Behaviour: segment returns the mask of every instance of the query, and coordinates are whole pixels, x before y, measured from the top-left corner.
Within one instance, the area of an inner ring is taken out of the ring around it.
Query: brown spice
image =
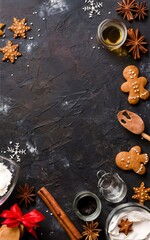
[[[90,222],[86,222],[86,225],[82,225],[84,230],[86,230],[82,232],[83,237],[84,235],[85,237],[86,235],[85,240],[97,240],[99,236],[99,232],[102,230],[97,228],[98,226],[98,222],[94,222],[92,221]]]
[[[136,4],[135,0],[122,0],[122,2],[118,2],[119,8],[116,9],[116,12],[121,15],[123,15],[123,18],[128,20],[129,21],[133,20],[134,19],[134,15],[133,15]]]
[[[129,231],[132,231],[132,228],[133,222],[131,222],[127,219],[123,220],[125,219],[121,219],[120,223],[118,225],[119,229],[120,227],[119,232],[122,232],[126,235],[128,235]]]
[[[135,31],[131,28],[127,31],[128,33],[128,37],[125,43],[126,46],[130,48],[129,49],[128,52],[132,52],[132,54],[134,58],[134,60],[140,59],[140,52],[144,54],[147,53],[148,49],[142,45],[147,45],[147,41],[146,43],[145,38],[144,36],[140,36],[139,29],[136,29]]]
[[[25,203],[26,208],[28,208],[31,203],[35,201],[35,199],[34,199],[36,195],[34,193],[34,188],[33,186],[29,186],[29,185],[25,183],[25,185],[23,186],[19,186],[17,190],[19,194],[15,197],[20,199],[20,200],[19,204],[24,203]]]
[[[71,240],[78,240],[82,238],[82,236],[78,230],[67,215],[60,206],[48,190],[44,187],[42,187],[38,192],[38,194],[42,199],[51,211],[58,221],[65,231],[66,231],[69,236]]]
[[[136,13],[134,17],[134,18],[138,18],[140,21],[141,19],[144,20],[145,16],[148,16],[148,9],[146,3],[147,2],[138,2],[140,3],[136,3],[135,9],[135,13]]]

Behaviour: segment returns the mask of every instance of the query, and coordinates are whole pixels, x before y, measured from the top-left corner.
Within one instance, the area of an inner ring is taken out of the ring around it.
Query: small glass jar
[[[125,183],[122,179],[118,174],[119,173],[110,173],[103,171],[105,170],[101,170],[97,172],[97,176],[99,179],[98,184],[98,188],[103,197],[108,201],[113,203],[117,203],[122,201],[125,197],[127,193],[127,187]]]
[[[138,239],[147,239],[147,236],[150,236],[150,209],[143,205],[137,203],[131,202],[127,202],[129,203],[124,203],[119,205],[112,210],[109,214],[106,220],[105,228],[106,238],[108,240],[114,240],[114,239],[118,240],[122,239],[126,240],[127,239],[137,239],[137,236],[139,237]],[[121,220],[122,219],[126,220],[127,218],[131,223],[132,221],[132,231],[129,231],[127,235],[121,232],[119,234],[119,228],[118,224]],[[144,234],[144,237],[139,236],[139,234]]]
[[[100,214],[101,210],[101,202],[97,195],[89,191],[85,190],[82,191],[77,193],[73,202],[73,207],[76,214],[81,220],[86,221],[92,221],[96,219]]]
[[[97,34],[97,38],[98,42],[102,44],[103,46],[107,48],[111,51],[118,49],[123,45],[126,40],[127,36],[127,29],[124,23],[115,19],[104,19],[106,20],[102,21],[98,27]]]

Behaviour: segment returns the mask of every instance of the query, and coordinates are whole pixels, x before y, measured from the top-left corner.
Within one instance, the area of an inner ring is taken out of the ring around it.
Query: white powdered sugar
[[[10,171],[7,166],[2,163],[0,163],[0,196],[1,196],[5,195],[8,189],[9,184],[10,185],[12,177],[12,173]]]
[[[119,213],[115,216],[114,216],[109,224],[109,228],[108,230],[110,239],[113,240],[150,240],[150,213],[147,211],[143,209],[134,210],[130,209],[130,211],[124,211],[121,213]],[[122,219],[127,219],[134,224],[132,226],[132,230],[129,234],[125,235],[124,233],[121,232],[120,234],[118,224],[121,220]]]

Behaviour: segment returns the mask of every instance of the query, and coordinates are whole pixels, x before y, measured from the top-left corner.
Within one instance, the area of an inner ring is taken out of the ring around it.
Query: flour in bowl
[[[8,189],[9,184],[10,185],[12,177],[12,173],[10,171],[7,166],[2,163],[0,163],[0,196],[1,196],[5,195]]]

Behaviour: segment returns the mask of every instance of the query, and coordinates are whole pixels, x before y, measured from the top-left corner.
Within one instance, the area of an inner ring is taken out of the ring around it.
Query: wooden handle
[[[147,134],[143,132],[142,131],[141,135],[143,138],[149,141],[150,141],[150,135]]]

